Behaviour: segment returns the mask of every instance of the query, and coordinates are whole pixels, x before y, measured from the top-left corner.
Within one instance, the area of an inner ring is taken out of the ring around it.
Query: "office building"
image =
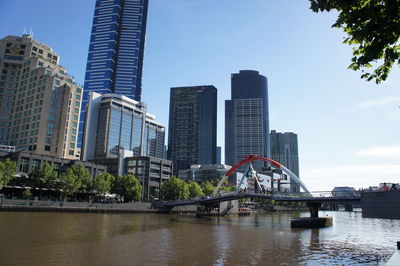
[[[55,157],[54,156],[44,155],[37,154],[30,151],[18,151],[16,152],[0,152],[0,161],[6,160],[7,158],[16,163],[16,169],[17,175],[24,175],[28,176],[34,169],[38,167],[42,164],[46,162],[52,166],[54,170],[59,174],[63,173],[70,167],[76,165],[82,165],[89,172],[92,179],[96,178],[98,175],[107,170],[105,166],[101,165],[91,162],[85,162],[77,160],[73,160]]]
[[[158,199],[162,183],[168,180],[172,177],[172,162],[161,158],[157,158],[149,156],[137,156],[135,157],[129,157],[125,158],[125,173],[134,175],[138,178],[141,183],[143,187],[143,200]]]
[[[82,142],[85,115],[89,92],[96,92],[100,94],[113,93],[124,95],[137,101],[141,101],[142,81],[142,75],[144,51],[148,5],[148,0],[96,0],[93,23],[91,34],[86,72],[84,88],[85,89],[83,101],[79,137],[79,146]]]
[[[217,89],[213,86],[193,86],[191,87],[179,87],[171,88],[170,97],[169,125],[168,142],[168,159],[173,161],[174,167],[174,175],[177,175],[180,170],[188,170],[192,164],[198,164],[207,165],[216,163],[216,145],[217,119]]]
[[[220,179],[228,172],[231,167],[232,166],[220,164],[216,164],[214,165],[193,165],[189,168],[191,169],[184,170],[180,170],[179,173],[178,177],[183,180],[188,181],[188,180],[198,182],[200,183],[210,181],[214,181]]]
[[[271,146],[271,159],[272,159],[280,163],[286,167],[297,176],[299,177],[299,162],[298,143],[298,139],[296,134],[291,132],[280,133],[272,130],[270,134]],[[291,183],[292,190],[297,191],[300,189],[298,185],[292,182]]]
[[[128,97],[116,94],[107,94],[101,95],[94,92],[90,92],[86,115],[86,119],[82,150],[82,157],[84,161],[91,160],[99,163],[106,164],[105,159],[134,156],[150,156],[159,158],[163,158],[165,138],[165,127],[156,121],[156,117],[146,112],[146,105],[142,102],[138,102]],[[121,166],[118,173],[120,175],[122,170]]]
[[[15,146],[16,150],[34,151],[34,153],[68,159],[77,159],[78,154],[77,143],[78,128],[82,94],[82,89],[59,63],[60,57],[50,47],[33,39],[30,35],[25,34],[21,36],[8,36],[0,40],[0,132],[0,145]]]
[[[269,135],[268,93],[267,78],[261,75],[257,71],[245,70],[241,70],[240,72],[231,76],[231,100],[225,100],[225,163],[229,165],[234,165],[241,161],[247,155],[251,154],[268,157],[270,144]],[[258,170],[263,168],[264,163],[258,162],[253,164]]]
[[[219,146],[217,146],[216,155],[216,164],[221,164],[221,147]]]

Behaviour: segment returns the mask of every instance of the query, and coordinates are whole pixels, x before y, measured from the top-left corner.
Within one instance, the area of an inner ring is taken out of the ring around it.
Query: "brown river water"
[[[335,223],[332,227],[320,229],[290,229],[290,221],[291,217],[308,216],[306,212],[293,212],[253,215],[244,217],[232,216],[228,217],[198,218],[191,216],[156,214],[122,214],[18,213],[0,212],[0,265],[186,265],[384,265],[396,249],[396,241],[400,241],[400,220],[367,219],[362,217],[360,212],[320,212],[320,216],[332,215]]]

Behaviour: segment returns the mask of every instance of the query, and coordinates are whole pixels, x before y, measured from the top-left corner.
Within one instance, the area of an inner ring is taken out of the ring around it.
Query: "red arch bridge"
[[[321,207],[322,203],[339,204],[361,204],[361,195],[358,193],[353,193],[350,195],[345,195],[335,196],[335,195],[317,192],[317,193],[310,192],[302,181],[293,173],[283,165],[269,158],[257,156],[258,155],[248,155],[240,162],[232,167],[223,177],[215,189],[212,195],[204,197],[199,197],[186,200],[164,201],[157,207],[162,210],[169,211],[176,206],[197,205],[207,209],[212,209],[219,205],[219,203],[226,201],[231,201],[246,198],[270,199],[271,200],[285,202],[301,202],[306,203],[310,211],[310,217],[318,217],[318,209]],[[290,177],[292,181],[300,187],[304,191],[299,193],[283,192],[262,193],[262,188],[260,183],[260,179],[253,167],[252,163],[256,161],[264,161],[269,163],[274,169],[279,169]],[[219,192],[222,185],[233,172],[244,165],[247,165],[246,169],[242,178],[236,190],[220,195]],[[254,193],[241,190],[240,188],[243,183],[245,178],[254,178],[256,184],[258,188],[259,193],[255,192]]]

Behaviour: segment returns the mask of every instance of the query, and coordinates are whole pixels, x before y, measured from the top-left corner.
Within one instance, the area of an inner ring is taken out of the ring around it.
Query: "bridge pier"
[[[309,202],[308,201],[307,206],[309,209],[310,213],[310,217],[305,217],[292,219],[291,222],[291,227],[294,228],[321,228],[325,227],[332,226],[332,217],[319,217],[318,212],[318,211],[322,204],[319,202]]]
[[[316,202],[309,202],[311,203],[307,203],[307,207],[309,208],[310,213],[310,217],[312,218],[316,218],[320,217],[318,215],[318,211],[322,204],[318,202],[314,203]]]

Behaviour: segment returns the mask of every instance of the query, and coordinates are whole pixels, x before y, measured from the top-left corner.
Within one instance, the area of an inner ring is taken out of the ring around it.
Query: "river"
[[[332,227],[320,229],[290,229],[290,221],[291,217],[308,216],[306,212],[299,213],[293,212],[265,214],[260,215],[201,218],[190,216],[155,214],[108,214],[34,213],[13,213],[1,212],[0,217],[0,265],[220,265],[373,265],[384,264],[396,249],[396,241],[400,240],[400,220],[367,219],[362,217],[360,212],[320,212],[320,216],[332,215],[335,223]]]

